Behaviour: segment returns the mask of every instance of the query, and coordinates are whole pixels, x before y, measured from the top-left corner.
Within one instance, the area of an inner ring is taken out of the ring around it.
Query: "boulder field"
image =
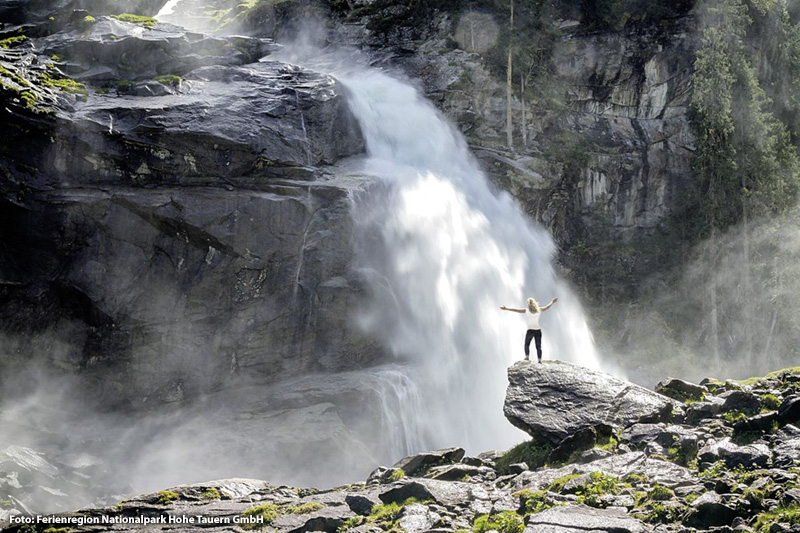
[[[111,507],[90,509],[50,516],[46,525],[10,524],[11,516],[22,517],[5,494],[0,519],[5,531],[72,531],[230,531],[259,530],[287,532],[325,531],[331,533],[381,531],[507,533],[750,531],[767,532],[800,531],[800,430],[796,425],[800,419],[800,369],[789,369],[742,382],[705,379],[698,385],[675,379],[664,380],[651,392],[604,374],[559,361],[542,364],[524,362],[510,367],[505,412],[511,422],[529,433],[532,439],[506,452],[489,451],[471,457],[458,447],[412,455],[389,467],[379,467],[363,482],[324,490],[278,486],[259,480],[231,479],[181,486],[124,500]],[[14,463],[19,471],[31,466],[31,457],[17,463],[7,449],[0,458],[0,475],[17,478],[5,471]],[[10,486],[0,480],[4,494]]]

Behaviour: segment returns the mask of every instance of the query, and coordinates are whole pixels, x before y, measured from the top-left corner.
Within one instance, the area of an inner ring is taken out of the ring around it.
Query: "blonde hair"
[[[539,304],[536,300],[532,298],[528,298],[527,301],[527,308],[529,312],[533,313],[537,313],[541,311]]]

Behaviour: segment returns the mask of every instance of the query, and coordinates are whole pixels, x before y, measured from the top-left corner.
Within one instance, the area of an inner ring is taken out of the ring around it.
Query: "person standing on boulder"
[[[500,309],[519,313],[527,313],[527,322],[528,328],[526,334],[524,347],[525,351],[525,360],[529,360],[530,346],[531,340],[535,338],[535,342],[539,364],[542,360],[542,352],[541,343],[542,335],[540,325],[540,318],[541,314],[551,308],[554,303],[558,301],[558,297],[554,297],[549,304],[541,308],[539,304],[534,298],[528,298],[527,301],[526,309],[518,309],[501,306]]]

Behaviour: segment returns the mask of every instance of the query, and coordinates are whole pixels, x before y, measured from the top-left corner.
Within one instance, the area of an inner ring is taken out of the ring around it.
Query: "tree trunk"
[[[525,77],[522,73],[520,76],[521,84],[521,97],[520,99],[522,108],[521,121],[522,122],[521,127],[522,133],[523,147],[527,147],[527,129],[526,116],[525,83]]]
[[[513,97],[512,76],[512,51],[514,16],[514,5],[513,0],[511,0],[510,7],[510,23],[509,38],[508,53],[507,76],[507,119],[506,123],[507,137],[507,146],[509,150],[513,150],[512,119],[512,101]]]

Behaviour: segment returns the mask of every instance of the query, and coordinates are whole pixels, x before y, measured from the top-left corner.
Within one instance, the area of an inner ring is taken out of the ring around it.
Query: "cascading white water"
[[[570,360],[589,367],[598,368],[598,359],[579,303],[551,267],[555,247],[547,231],[528,221],[508,194],[494,195],[462,136],[413,87],[381,72],[364,70],[337,74],[349,90],[352,109],[361,126],[369,152],[363,171],[380,178],[381,183],[358,202],[357,215],[362,235],[373,237],[359,246],[360,263],[371,274],[374,298],[361,315],[361,327],[382,340],[393,356],[410,361],[422,411],[416,412],[418,437],[410,440],[426,450],[459,444],[472,452],[506,448],[524,437],[505,420],[502,409],[508,365],[523,358],[524,315],[500,311],[499,305],[523,308],[528,295],[546,303],[555,295],[560,301],[542,318],[544,359]]]

